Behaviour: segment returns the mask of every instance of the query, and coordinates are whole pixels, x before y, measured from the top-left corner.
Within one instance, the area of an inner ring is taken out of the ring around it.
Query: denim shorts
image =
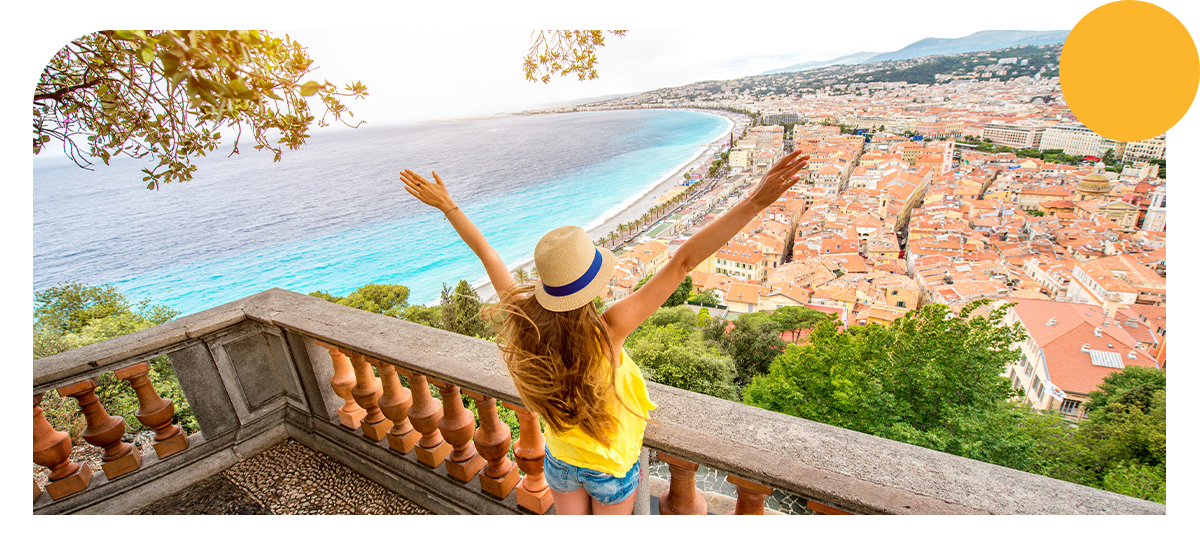
[[[622,479],[607,473],[572,465],[555,458],[546,447],[544,466],[545,479],[552,490],[561,493],[571,492],[583,487],[590,496],[601,504],[610,505],[622,502],[635,492],[641,478],[641,468],[640,461],[636,462]]]

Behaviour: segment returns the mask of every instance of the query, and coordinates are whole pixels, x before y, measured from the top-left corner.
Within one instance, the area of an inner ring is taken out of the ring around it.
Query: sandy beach
[[[656,204],[658,198],[678,187],[683,181],[684,175],[689,169],[702,164],[701,168],[706,169],[710,165],[714,149],[729,139],[730,134],[726,133],[708,145],[694,158],[673,174],[618,213],[586,233],[594,240],[613,231],[621,224],[636,220]],[[737,133],[749,123],[748,117],[727,112],[695,109],[696,110],[725,117],[733,122],[732,132]],[[489,282],[475,288],[483,301],[490,302],[496,300],[496,293]],[[533,268],[533,260],[509,268],[511,272],[523,268],[528,272]]]

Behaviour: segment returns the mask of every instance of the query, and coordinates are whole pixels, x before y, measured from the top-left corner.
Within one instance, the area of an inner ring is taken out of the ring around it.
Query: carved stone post
[[[463,406],[460,387],[431,378],[431,383],[438,388],[441,394],[444,414],[438,425],[442,435],[453,447],[446,465],[447,474],[463,482],[469,482],[483,467],[486,462],[477,452],[472,440],[475,430],[475,419],[471,412]]]
[[[410,452],[416,445],[421,436],[412,426],[408,418],[408,411],[412,404],[411,392],[401,384],[395,366],[369,357],[368,361],[377,367],[383,389],[382,395],[378,401],[378,405],[383,414],[393,423],[387,434],[390,448],[404,454]]]
[[[475,446],[479,454],[488,462],[479,479],[481,488],[485,493],[501,499],[507,496],[520,480],[519,472],[514,463],[508,459],[507,454],[512,442],[510,428],[498,418],[497,401],[493,398],[468,390],[463,391],[477,403],[479,417],[479,426],[474,435]]]
[[[727,478],[728,482],[736,486],[738,495],[734,510],[729,514],[744,515],[765,515],[764,504],[766,497],[773,492],[772,488],[729,474]]]
[[[378,400],[382,392],[380,379],[375,376],[370,365],[363,355],[351,352],[350,356],[355,376],[356,383],[352,390],[353,400],[367,412],[360,425],[364,436],[374,441],[382,440],[392,425],[392,421],[385,416],[378,406]]]
[[[517,486],[516,491],[518,505],[537,514],[544,514],[553,504],[553,498],[544,476],[544,440],[536,413],[517,405],[505,402],[505,406],[515,411],[519,419],[520,435],[514,450],[517,466],[525,475]]]
[[[53,499],[59,499],[86,489],[92,476],[92,471],[86,463],[75,463],[69,460],[72,447],[70,436],[65,432],[55,430],[44,417],[40,404],[43,394],[38,394],[33,396],[33,462],[50,469],[49,481],[45,489]]]
[[[339,419],[343,426],[353,429],[359,428],[361,420],[366,416],[367,412],[358,405],[354,399],[352,392],[355,385],[355,380],[353,368],[349,359],[335,346],[318,341],[314,341],[317,345],[327,349],[331,357],[334,369],[334,375],[331,379],[330,383],[334,391],[345,403],[338,410]]]
[[[452,449],[451,445],[445,441],[439,429],[439,425],[443,412],[442,404],[432,398],[426,377],[419,373],[407,370],[397,366],[396,371],[404,375],[409,382],[413,403],[408,415],[411,424],[421,435],[415,450],[419,461],[432,469],[441,464]]]
[[[144,362],[116,370],[114,374],[120,379],[129,382],[136,393],[140,407],[134,416],[144,425],[150,427],[156,432],[154,448],[158,457],[162,459],[187,449],[188,442],[180,426],[172,423],[174,411],[173,403],[169,400],[161,398],[153,387],[147,375],[150,368],[149,363]]]
[[[658,452],[658,459],[666,463],[671,473],[670,486],[659,498],[659,515],[707,515],[707,504],[700,492],[695,486],[695,480],[698,464]]]
[[[109,415],[103,407],[95,393],[98,383],[98,377],[64,386],[58,389],[60,395],[76,399],[86,418],[87,429],[81,434],[85,441],[104,449],[102,468],[106,476],[110,480],[140,468],[140,453],[134,445],[120,441],[126,430],[126,423],[123,417]]]

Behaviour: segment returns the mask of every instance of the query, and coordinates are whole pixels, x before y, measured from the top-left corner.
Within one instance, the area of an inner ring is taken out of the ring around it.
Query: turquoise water
[[[409,125],[315,135],[300,151],[285,151],[282,163],[273,163],[254,152],[205,158],[194,181],[151,192],[142,189],[138,161],[124,160],[90,174],[71,165],[34,165],[34,291],[71,279],[90,284],[112,283],[136,301],[146,297],[189,314],[274,287],[305,293],[319,290],[343,295],[368,282],[408,285],[411,303],[435,302],[443,282],[452,286],[462,278],[475,285],[487,281],[483,267],[438,212],[407,195],[395,175],[401,168],[438,172],[465,213],[473,220],[511,268],[530,259],[536,242],[546,231],[566,224],[594,228],[692,160],[713,141],[728,134],[732,124],[721,116],[687,111],[618,111]]]

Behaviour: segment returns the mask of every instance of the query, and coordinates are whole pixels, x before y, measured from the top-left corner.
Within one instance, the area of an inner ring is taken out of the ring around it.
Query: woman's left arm
[[[481,261],[497,294],[513,286],[513,279],[502,259],[487,241],[483,235],[449,196],[446,186],[437,174],[433,172],[434,183],[429,181],[411,170],[405,169],[399,176],[405,183],[405,189],[419,200],[442,211],[459,235]]]

